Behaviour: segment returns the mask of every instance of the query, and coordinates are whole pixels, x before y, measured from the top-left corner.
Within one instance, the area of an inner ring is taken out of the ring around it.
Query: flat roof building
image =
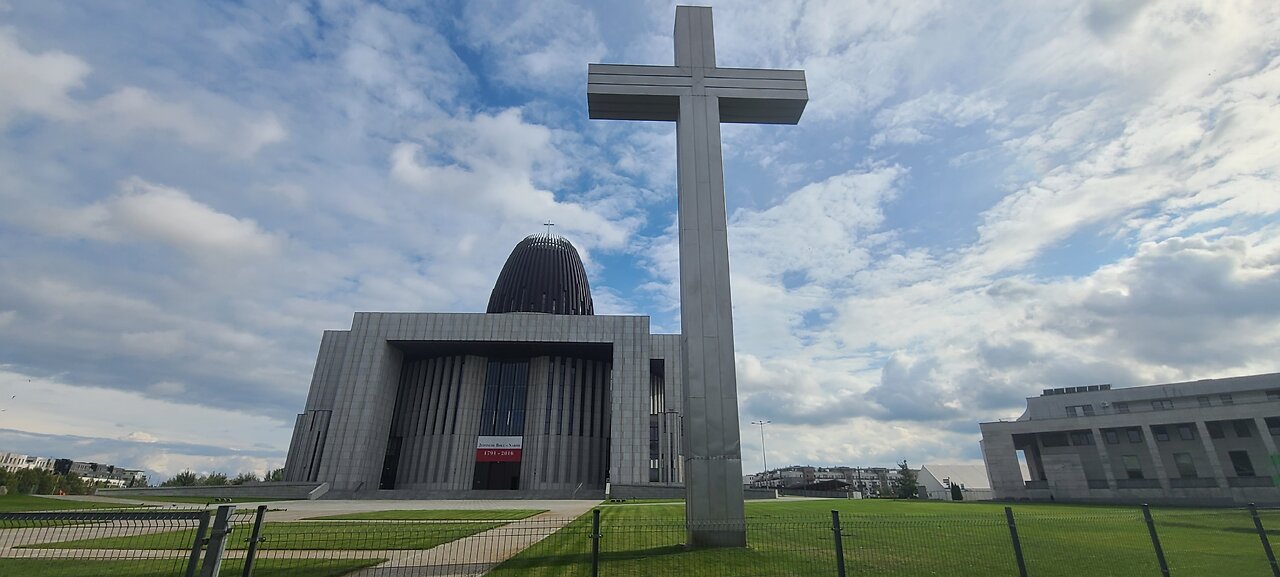
[[[52,468],[56,473],[64,475],[75,475],[89,483],[102,486],[121,487],[147,486],[148,482],[146,474],[143,470],[135,470],[102,463],[77,461],[69,459],[55,459]]]
[[[326,498],[487,498],[500,497],[601,498],[606,484],[679,486],[683,479],[680,457],[683,367],[681,335],[650,333],[649,316],[595,315],[588,280],[577,250],[565,238],[543,233],[527,237],[514,248],[496,282],[485,313],[357,312],[349,330],[324,332],[305,410],[298,415],[285,469],[286,480],[330,483]]]
[[[11,453],[0,453],[0,470],[11,472],[26,469],[53,470],[53,458],[49,457],[30,456],[25,454]]]
[[[1107,385],[1046,389],[1040,397],[1027,398],[1027,410],[1017,420],[981,423],[981,447],[995,499],[1013,499],[1167,503],[1213,505],[1280,503],[1277,475],[1280,465],[1276,436],[1280,435],[1280,373],[1115,389]],[[1020,472],[1019,461],[1026,461],[1027,478]]]

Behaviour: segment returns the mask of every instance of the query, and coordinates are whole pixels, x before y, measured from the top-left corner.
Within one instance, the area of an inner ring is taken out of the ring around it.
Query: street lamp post
[[[765,486],[768,487],[768,481],[767,477],[769,470],[767,464],[767,452],[765,446],[765,438],[764,429],[765,425],[771,423],[771,420],[763,420],[752,421],[751,424],[759,426],[761,433],[762,457],[764,468],[765,482]]]

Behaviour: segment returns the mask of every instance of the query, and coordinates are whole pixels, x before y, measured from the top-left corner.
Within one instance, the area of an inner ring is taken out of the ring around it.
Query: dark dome
[[[588,281],[580,256],[573,245],[565,238],[547,234],[535,234],[527,237],[517,244],[508,258],[495,284],[487,309],[487,313],[530,312],[575,315],[593,315],[593,304]]]

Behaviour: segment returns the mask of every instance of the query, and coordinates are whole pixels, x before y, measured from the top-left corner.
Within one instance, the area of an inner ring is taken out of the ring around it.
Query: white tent
[[[952,486],[959,486],[963,500],[988,500],[993,497],[985,466],[981,464],[930,464],[921,468],[917,483],[921,487],[920,498],[953,500]]]

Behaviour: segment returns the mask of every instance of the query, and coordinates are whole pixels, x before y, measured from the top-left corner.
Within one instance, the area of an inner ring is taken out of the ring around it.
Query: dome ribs
[[[487,309],[487,313],[528,312],[574,315],[594,315],[589,283],[580,256],[575,247],[565,238],[548,234],[535,234],[527,237],[515,246],[503,267],[491,295]]]

